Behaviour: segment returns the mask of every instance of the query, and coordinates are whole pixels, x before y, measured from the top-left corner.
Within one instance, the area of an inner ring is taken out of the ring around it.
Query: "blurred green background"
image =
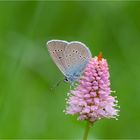
[[[112,95],[117,96],[121,107],[120,116],[117,121],[114,119],[109,120],[105,119],[97,122],[90,131],[89,138],[100,139],[106,138],[119,139],[129,139],[140,138],[140,53],[140,2],[122,1],[115,2],[77,1],[30,1],[1,2],[0,3],[0,138],[39,138],[70,139],[82,138],[86,123],[82,122],[76,120],[76,116],[65,115],[63,111],[66,105],[65,102],[66,94],[69,90],[69,85],[65,83],[62,84],[53,91],[50,90],[63,75],[61,73],[52,61],[45,46],[46,41],[53,39],[60,39],[69,41],[76,40],[85,43],[90,49],[94,57],[96,55],[101,51],[103,52],[103,56],[108,60],[111,76],[112,90],[118,91]]]

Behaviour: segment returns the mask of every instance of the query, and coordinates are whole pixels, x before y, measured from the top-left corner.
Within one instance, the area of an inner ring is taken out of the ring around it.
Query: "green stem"
[[[94,123],[92,123],[88,121],[87,122],[87,123],[84,134],[83,139],[83,140],[87,140],[89,131],[93,124]]]

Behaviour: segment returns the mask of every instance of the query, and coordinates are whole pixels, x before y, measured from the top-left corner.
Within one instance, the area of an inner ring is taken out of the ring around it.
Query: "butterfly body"
[[[48,50],[53,60],[60,70],[64,75],[65,77],[65,81],[66,81],[72,84],[73,83],[78,80],[81,75],[83,71],[86,66],[86,65],[91,57],[91,55],[90,51],[83,43],[76,41],[69,42],[60,40],[52,40],[47,42]]]

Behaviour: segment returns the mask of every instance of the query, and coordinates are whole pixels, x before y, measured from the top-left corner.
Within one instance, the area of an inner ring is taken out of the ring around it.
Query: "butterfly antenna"
[[[52,90],[59,86],[60,84],[61,82],[62,84],[63,80],[59,80],[51,89]]]

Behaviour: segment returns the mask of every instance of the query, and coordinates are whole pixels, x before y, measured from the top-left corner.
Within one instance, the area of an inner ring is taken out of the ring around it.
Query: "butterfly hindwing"
[[[70,42],[66,47],[65,54],[65,61],[67,65],[68,69],[66,69],[66,73],[70,73],[72,74],[76,72],[77,72],[81,73],[85,67],[85,66],[90,58],[91,58],[91,54],[89,49],[82,43],[77,41],[72,41],[74,42]]]

